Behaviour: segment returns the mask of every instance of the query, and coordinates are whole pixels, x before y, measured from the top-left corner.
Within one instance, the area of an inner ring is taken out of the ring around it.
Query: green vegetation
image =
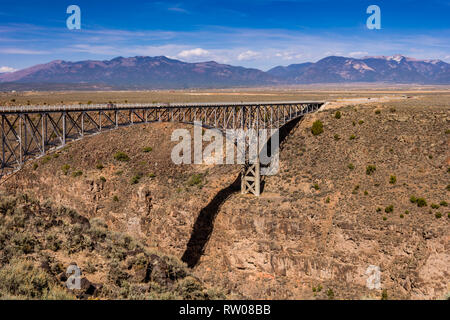
[[[153,148],[151,147],[147,147],[143,148],[143,152],[145,153],[148,153],[153,151]]]
[[[366,168],[366,174],[368,175],[372,175],[376,170],[376,166],[374,165],[368,165]]]
[[[440,206],[447,207],[448,205],[449,204],[445,201],[441,201],[440,204]]]
[[[128,162],[130,159],[128,155],[126,153],[122,152],[118,152],[114,155],[114,159],[118,161],[124,162]]]
[[[313,187],[315,190],[319,190],[320,188],[320,187],[316,182],[313,186]]]
[[[150,173],[149,172],[148,177],[153,178],[157,177],[156,176],[154,173]]]
[[[99,163],[100,164],[97,164],[96,168],[99,170],[105,169],[104,168],[103,164]]]
[[[381,300],[388,300],[388,294],[387,289],[383,289],[382,294]]]
[[[42,164],[46,164],[47,163],[52,159],[51,156],[47,156],[43,158],[42,163]]]
[[[131,179],[130,183],[133,185],[138,184],[140,181],[142,177],[142,175],[140,174],[136,174],[138,175],[133,176]]]
[[[403,219],[404,217],[404,215],[402,214],[400,214],[400,218]]]
[[[337,141],[339,141],[341,139],[339,135],[337,134],[334,135],[334,140]]]
[[[352,134],[349,139],[351,140],[355,140],[356,138],[357,137],[353,134]]]
[[[363,120],[359,120],[358,124],[359,122],[359,126],[360,125],[364,124],[364,121]]]
[[[61,169],[62,169],[64,175],[67,175],[70,169],[70,165],[66,164],[64,165],[63,165]]]
[[[35,162],[33,165],[33,170],[37,170],[38,166],[37,162],[36,164]]]
[[[105,177],[101,176],[99,179],[101,180],[99,181],[102,181],[104,183],[107,181]]]
[[[75,171],[72,173],[72,177],[79,177],[83,175],[83,172],[79,170],[76,171]]]
[[[379,115],[380,113],[381,115],[381,110],[375,110],[375,114]]]
[[[439,209],[440,207],[440,205],[432,203],[431,206],[432,209]]]
[[[383,220],[386,221],[387,221],[387,217],[385,216],[383,216]]]
[[[314,122],[311,129],[312,134],[316,136],[322,134],[324,131],[323,127],[323,123],[319,120],[318,120]]]
[[[202,174],[194,174],[189,178],[188,183],[187,181],[188,186],[196,186],[201,187],[203,183],[204,175]]]
[[[117,195],[116,194],[113,198],[114,203],[115,202],[119,202],[119,199]]]
[[[342,115],[340,111],[337,111],[335,114],[335,118],[337,119],[341,119]]]
[[[445,134],[450,134],[450,129],[447,129],[445,132]]]
[[[396,184],[397,178],[396,180],[396,176],[392,175],[390,177],[389,183],[392,184]]]
[[[350,170],[354,170],[355,168],[355,167],[351,162],[348,166],[348,167]]]
[[[410,213],[409,210],[406,210],[405,213],[407,215]]]
[[[427,205],[427,203],[425,199],[423,198],[418,198],[416,202],[417,206],[420,207],[426,207]]]
[[[327,294],[326,292],[328,299],[332,300],[333,298],[334,300],[335,295],[333,290],[330,288],[327,290]]]
[[[392,213],[394,211],[394,207],[395,206],[391,205],[387,207],[386,206],[385,211],[387,213]]]
[[[438,219],[442,218],[442,213],[438,212],[435,214],[436,219],[437,218]]]

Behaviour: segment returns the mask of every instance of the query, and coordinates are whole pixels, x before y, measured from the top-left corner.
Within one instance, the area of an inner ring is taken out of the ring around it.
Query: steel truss
[[[2,146],[0,177],[20,169],[26,161],[45,155],[48,151],[64,147],[70,141],[78,140],[88,135],[92,135],[125,126],[155,122],[176,122],[192,124],[201,121],[203,126],[222,130],[233,129],[278,129],[293,119],[318,110],[325,102],[298,102],[231,103],[165,104],[127,104],[48,106],[0,107],[1,122]],[[248,164],[244,166],[242,177],[242,192],[260,195],[260,183],[259,164]]]

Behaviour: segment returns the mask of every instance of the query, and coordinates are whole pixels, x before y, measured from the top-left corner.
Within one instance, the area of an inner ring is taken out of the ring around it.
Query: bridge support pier
[[[260,167],[260,163],[259,159],[254,163],[247,163],[243,166],[241,174],[241,194],[252,194],[256,196],[260,196],[261,190],[261,180]]]

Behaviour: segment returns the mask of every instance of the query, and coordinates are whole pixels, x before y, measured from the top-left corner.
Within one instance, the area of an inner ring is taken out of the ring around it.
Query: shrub
[[[436,218],[439,219],[443,216],[442,215],[440,212],[437,212],[435,215]]]
[[[440,204],[442,206],[447,207],[448,205],[449,204],[445,201],[441,201]]]
[[[69,169],[70,171],[70,165],[66,164],[61,167],[63,168],[61,168],[65,176],[66,174],[67,176]]]
[[[396,182],[396,176],[392,175],[390,177],[389,183],[391,184],[395,184]]]
[[[99,171],[100,170],[104,169],[104,166],[100,163],[99,164],[98,163],[96,167]]]
[[[450,134],[450,129],[447,129],[445,132],[445,134]]]
[[[381,115],[381,110],[375,110],[375,114],[379,115],[380,113]]]
[[[51,156],[47,156],[43,158],[42,163],[45,164],[47,163],[52,159]]]
[[[79,170],[74,172],[73,171],[72,176],[76,178],[77,177],[79,177],[83,175],[83,172]]]
[[[143,150],[144,153],[147,153],[152,152],[153,148],[152,150],[152,147],[145,147]]]
[[[131,178],[131,183],[132,185],[137,184],[141,181],[139,180],[143,177],[139,174],[134,176]]]
[[[367,175],[371,175],[376,171],[376,167],[374,165],[370,165],[369,166],[368,165],[366,169],[366,173]]]
[[[340,139],[340,136],[337,134],[334,135],[334,140],[337,141],[341,140]]]
[[[348,167],[351,171],[352,170],[356,167],[351,163],[348,165]]]
[[[379,206],[376,210],[377,213],[381,212],[382,210]]]
[[[400,214],[400,218],[403,219],[404,217],[404,215],[402,214]]]
[[[189,186],[200,186],[202,184],[203,180],[203,175],[201,174],[194,174],[189,178],[188,183]]]
[[[341,119],[342,115],[340,111],[337,111],[335,114],[335,118],[337,119]]]
[[[359,122],[359,126],[360,125],[364,124],[364,121],[363,120],[359,120],[358,124]]]
[[[351,140],[355,140],[356,138],[357,137],[353,134],[354,135],[351,135],[349,139]]]
[[[394,207],[395,206],[391,205],[387,207],[386,206],[385,211],[387,213],[392,213],[394,211]]]
[[[425,199],[423,198],[418,198],[416,202],[418,207],[426,207],[427,205],[427,203]]]
[[[448,186],[447,184],[446,190],[449,191],[450,191],[450,183]]]
[[[382,294],[381,300],[388,300],[388,294],[386,289],[383,289]]]
[[[118,202],[119,200],[118,196],[116,194],[113,198],[114,203],[115,202]]]
[[[387,217],[385,216],[383,216],[383,221],[387,221]]]
[[[407,214],[411,213],[407,210],[406,209],[405,214],[409,215]]]
[[[331,198],[327,197],[325,202],[328,204],[330,203],[330,199]]]
[[[30,261],[13,259],[11,262],[0,269],[0,296],[12,296],[17,299],[56,299],[60,300],[67,299],[74,299],[74,297],[57,286],[51,276],[44,271],[35,267]]]
[[[318,120],[314,122],[311,129],[312,134],[316,136],[322,134],[324,131],[323,127],[323,123],[319,120]]]
[[[330,287],[327,291],[327,293],[328,299],[332,300],[332,298],[333,300],[335,295],[334,292]]]
[[[431,206],[432,209],[437,209],[441,206],[440,205],[432,203]]]
[[[129,161],[130,159],[128,155],[126,153],[122,152],[118,152],[114,155],[114,159],[118,161],[125,162]]]
[[[313,186],[313,187],[315,190],[319,190],[320,188],[318,184],[316,182]]]
[[[33,170],[37,170],[38,166],[37,162],[36,164],[35,162],[33,165]]]
[[[417,203],[417,198],[415,196],[411,196],[410,198],[410,202],[413,203]]]
[[[153,178],[157,177],[156,176],[154,173],[150,173],[149,172],[148,177]]]
[[[99,179],[101,180],[99,181],[106,182],[107,181],[105,177],[101,176]]]

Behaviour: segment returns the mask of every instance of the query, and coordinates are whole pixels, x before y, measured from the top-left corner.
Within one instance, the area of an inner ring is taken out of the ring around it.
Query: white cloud
[[[250,50],[243,52],[237,56],[239,61],[248,60],[256,59],[256,58],[260,57],[261,54],[257,52]]]
[[[362,51],[357,51],[355,52],[350,52],[348,55],[351,57],[358,57],[367,56],[368,54],[368,52]]]
[[[7,66],[3,66],[1,67],[0,68],[0,73],[8,73],[17,71],[18,70]]]
[[[197,49],[185,50],[181,51],[178,55],[178,57],[187,59],[201,57],[206,57],[210,55],[210,52],[201,48],[195,48]]]
[[[14,48],[2,48],[1,50],[0,48],[0,53],[9,54],[13,54],[30,55],[34,55],[47,54],[51,52],[46,51],[30,50],[26,49]]]

